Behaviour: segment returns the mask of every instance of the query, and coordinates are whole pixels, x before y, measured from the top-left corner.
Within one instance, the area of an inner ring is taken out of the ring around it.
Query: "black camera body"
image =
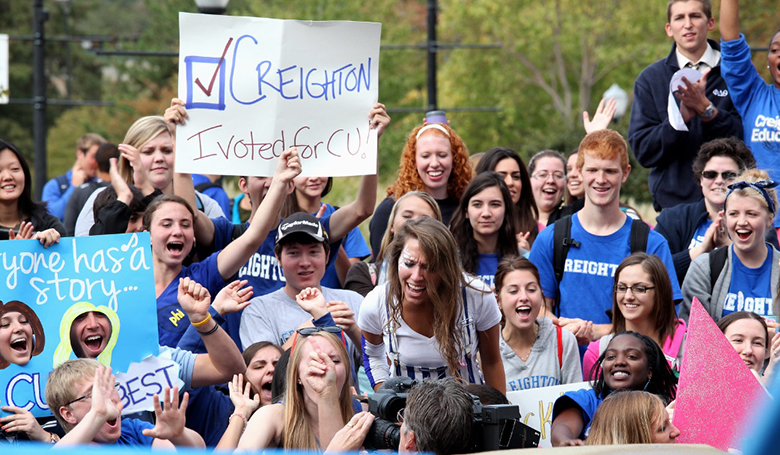
[[[518,405],[483,405],[477,396],[472,395],[474,411],[474,419],[470,447],[464,449],[464,453],[521,448],[537,448],[540,438],[540,432],[520,422],[521,417]],[[369,400],[369,409],[376,417],[364,441],[365,448],[369,450],[391,449],[397,451],[400,443],[400,427],[397,417],[399,411],[405,407],[408,392],[418,382],[406,377],[389,379]]]

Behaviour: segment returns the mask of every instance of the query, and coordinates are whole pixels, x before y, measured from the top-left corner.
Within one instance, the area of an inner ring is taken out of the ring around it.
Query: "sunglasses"
[[[708,171],[703,171],[701,175],[704,179],[712,180],[716,179],[719,174],[724,181],[732,181],[737,177],[737,173],[731,171],[719,172],[710,170]]]
[[[297,329],[293,339],[292,347],[291,348],[291,353],[294,352],[295,347],[297,340],[299,334],[304,337],[309,336],[315,334],[319,332],[324,332],[334,334],[339,334],[340,338],[341,338],[344,345],[345,349],[347,349],[347,343],[343,331],[340,327],[336,326],[325,326],[323,327],[308,327]]]

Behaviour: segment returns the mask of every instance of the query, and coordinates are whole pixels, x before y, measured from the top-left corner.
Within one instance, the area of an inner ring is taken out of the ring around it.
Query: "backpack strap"
[[[220,187],[221,189],[221,185],[215,182],[211,182],[210,180],[199,184],[195,186],[195,190],[201,193],[202,193],[207,189],[211,188]]]
[[[710,280],[711,284],[710,289],[713,289],[717,280],[725,265],[725,263],[728,257],[728,247],[722,247],[714,250],[709,253],[710,276]]]
[[[64,175],[59,175],[55,177],[55,181],[56,181],[60,190],[60,194],[63,194],[71,185],[69,180],[68,179],[66,174],[62,174]]]
[[[559,363],[559,367],[562,371],[562,356],[563,352],[562,339],[562,329],[561,327],[556,325],[555,328],[556,328],[557,336],[557,350]]]
[[[563,278],[565,262],[570,246],[579,247],[580,243],[571,238],[571,231],[572,219],[570,214],[555,221],[553,228],[554,243],[553,260],[553,265],[556,281],[559,287]],[[560,288],[556,299],[555,312],[556,316],[560,316]]]
[[[647,224],[640,220],[634,219],[632,222],[630,238],[630,247],[631,253],[640,252],[646,252],[650,229]]]

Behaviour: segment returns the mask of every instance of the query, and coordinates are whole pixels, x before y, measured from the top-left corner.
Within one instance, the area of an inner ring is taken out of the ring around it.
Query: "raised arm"
[[[230,279],[249,259],[255,253],[266,238],[270,230],[276,226],[283,203],[291,183],[295,177],[301,173],[301,166],[297,150],[295,146],[283,152],[279,158],[272,182],[267,194],[258,208],[252,222],[246,232],[226,246],[219,254],[217,262],[220,273],[224,280]],[[374,194],[376,187],[376,181],[374,187]]]
[[[208,291],[198,283],[187,278],[179,280],[178,300],[182,308],[187,314],[189,319],[199,333],[204,343],[207,353],[197,355],[194,364],[192,376],[192,387],[197,387],[221,383],[229,381],[234,374],[244,373],[246,366],[240,351],[228,334],[212,319],[208,311],[211,301]]]
[[[363,176],[356,200],[333,213],[330,219],[330,242],[338,240],[342,238],[372,214],[376,203],[377,185],[377,174]],[[376,129],[377,141],[391,121],[387,113],[384,105],[376,102],[369,114],[370,129]]]
[[[727,41],[735,40],[739,38],[739,9],[738,0],[721,0],[720,5],[719,28],[722,40]]]
[[[200,245],[211,246],[214,240],[214,225],[210,218],[203,213],[196,210],[196,216],[194,227],[196,240]],[[174,173],[174,194],[181,197],[187,201],[194,210],[197,206],[197,202],[195,190],[190,174]],[[177,97],[171,100],[171,106],[165,110],[164,117],[166,122],[172,125],[171,131],[176,131],[176,125],[184,125],[186,121],[189,117],[184,106],[185,102]],[[174,134],[174,147],[176,143]]]
[[[91,408],[80,421],[75,422],[76,418],[68,406],[61,407],[59,411],[62,417],[76,425],[56,444],[55,449],[67,446],[90,444],[106,422],[120,418],[121,402],[114,402],[113,398],[116,393],[114,386],[116,379],[111,373],[111,369],[100,366],[96,370],[93,381],[91,400]]]

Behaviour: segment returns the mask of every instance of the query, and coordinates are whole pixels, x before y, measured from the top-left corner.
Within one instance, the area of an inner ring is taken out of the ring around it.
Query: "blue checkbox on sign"
[[[185,56],[187,92],[186,109],[204,109],[217,110],[221,111],[225,110],[225,65],[223,62],[224,57]],[[204,86],[198,77],[194,73],[196,69],[205,72],[209,70],[203,70],[203,65],[214,67],[208,86]],[[217,86],[214,87],[215,81]],[[215,80],[219,78],[218,82]]]

